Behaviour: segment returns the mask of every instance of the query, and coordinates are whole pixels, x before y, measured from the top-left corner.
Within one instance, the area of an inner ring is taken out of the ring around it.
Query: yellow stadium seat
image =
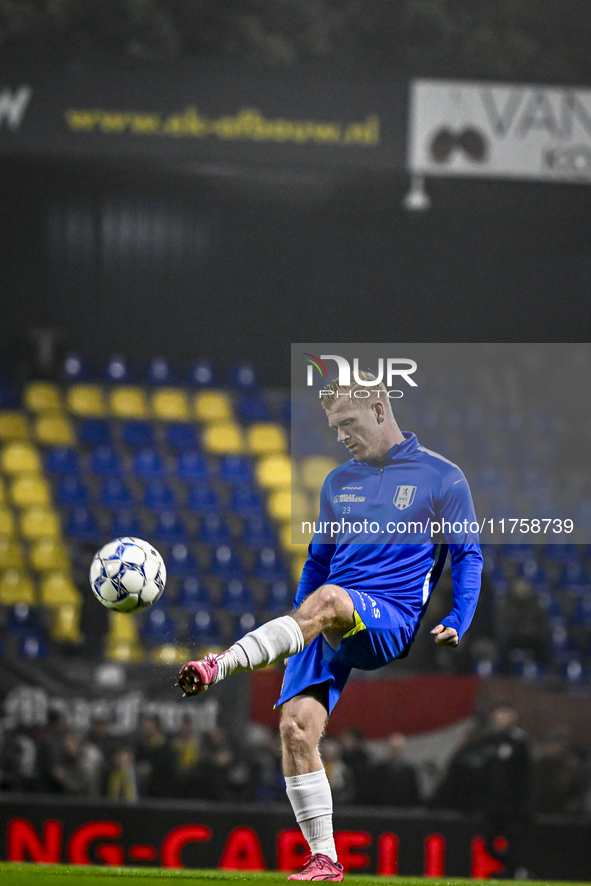
[[[10,494],[13,504],[19,507],[26,507],[34,505],[38,505],[46,507],[51,504],[51,488],[48,482],[44,477],[37,474],[20,474],[14,476],[10,490]]]
[[[208,425],[204,431],[202,440],[204,449],[211,453],[216,455],[241,453],[244,448],[243,436],[240,427],[236,424],[232,422],[222,422]]]
[[[305,563],[307,559],[307,556],[297,555],[292,558],[291,569],[292,578],[295,584],[298,585],[301,578],[303,568]]]
[[[0,476],[0,505],[4,505],[6,503],[7,497],[6,490],[4,482]]]
[[[70,577],[66,572],[60,571],[53,571],[48,573],[42,578],[40,586],[40,600],[42,604],[51,608],[67,605],[79,606],[81,603],[80,593]]]
[[[56,412],[52,413],[44,413],[39,415],[36,420],[34,430],[34,434],[37,441],[42,444],[49,446],[74,446],[76,439],[73,424],[68,416],[63,413]]]
[[[24,549],[20,541],[4,536],[0,536],[0,569],[21,569],[24,567],[25,559]]]
[[[7,537],[14,537],[16,530],[15,523],[12,511],[5,507],[0,507],[0,536]]]
[[[66,402],[68,410],[73,414],[82,418],[91,418],[102,417],[106,415],[107,411],[103,389],[97,384],[78,383],[69,388],[66,397]]]
[[[33,506],[23,510],[21,514],[21,531],[23,536],[27,539],[31,540],[47,536],[57,538],[61,536],[61,527],[58,514],[50,508],[38,506]]]
[[[163,421],[178,421],[182,422],[189,421],[190,417],[189,409],[187,399],[183,390],[175,388],[162,388],[154,392],[152,396],[152,409],[154,417]]]
[[[301,542],[292,542],[292,529],[290,524],[286,523],[281,527],[280,534],[281,543],[284,549],[292,554],[302,556],[307,556],[308,545],[312,538],[312,532],[306,533],[307,537],[305,541]]]
[[[150,657],[156,663],[167,665],[181,665],[191,659],[192,651],[187,647],[177,646],[171,643],[159,646],[152,650]]]
[[[112,389],[109,400],[111,412],[115,417],[126,419],[142,419],[147,418],[149,414],[147,398],[143,389],[136,386],[123,386]]]
[[[265,488],[269,489],[276,488],[283,486],[290,486],[291,482],[291,461],[290,457],[284,454],[278,454],[265,457],[260,460],[256,467],[256,473],[259,484]]]
[[[284,430],[280,425],[270,422],[259,422],[250,426],[247,432],[247,443],[249,451],[253,454],[258,456],[282,453],[287,452],[287,438]]]
[[[197,393],[194,399],[194,415],[197,420],[204,423],[218,422],[230,422],[233,418],[233,412],[231,399],[227,393],[221,391],[211,390],[205,390]]]
[[[18,473],[42,473],[42,462],[38,451],[34,445],[24,441],[14,441],[4,445],[0,454],[0,469],[9,474]]]
[[[308,490],[315,491],[320,489],[328,473],[338,466],[338,462],[330,457],[324,456],[310,456],[302,461],[300,468],[300,480],[303,486]]]
[[[31,578],[27,573],[17,569],[8,569],[0,575],[0,605],[10,606],[20,603],[31,605],[37,603],[35,586]]]
[[[130,661],[140,661],[144,658],[139,638],[137,624],[134,618],[128,614],[111,611],[109,615],[109,629],[106,644],[106,658],[111,661],[125,662]]]
[[[27,440],[30,436],[30,428],[28,418],[23,412],[13,411],[0,411],[0,441],[21,440]]]
[[[24,393],[24,404],[27,410],[32,412],[55,411],[61,410],[62,404],[62,396],[59,387],[55,384],[49,381],[32,381],[26,387]]]
[[[291,490],[287,487],[280,487],[271,493],[268,500],[268,509],[269,513],[272,517],[280,522],[288,522],[293,520],[298,522],[304,520],[310,520],[310,504],[307,496],[302,490],[295,488]]]
[[[31,566],[37,571],[42,572],[56,570],[69,571],[71,564],[68,552],[64,544],[57,538],[42,537],[33,543],[30,552],[29,558]]]
[[[72,644],[78,645],[83,642],[84,637],[80,630],[80,606],[69,603],[60,605],[55,608],[53,618],[51,624],[51,635],[53,639],[59,643]]]

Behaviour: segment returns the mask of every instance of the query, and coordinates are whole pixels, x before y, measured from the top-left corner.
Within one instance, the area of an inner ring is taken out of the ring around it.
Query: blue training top
[[[482,564],[475,513],[468,482],[459,467],[440,455],[420,446],[414,434],[404,433],[405,440],[390,449],[383,465],[351,459],[328,474],[321,490],[320,513],[296,595],[295,605],[299,605],[307,595],[323,584],[329,583],[385,597],[401,611],[409,624],[420,621],[450,550],[453,591],[453,610],[441,623],[457,630],[460,640],[471,623],[479,595]]]

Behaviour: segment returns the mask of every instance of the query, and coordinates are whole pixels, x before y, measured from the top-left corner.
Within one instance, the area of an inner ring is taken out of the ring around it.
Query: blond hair
[[[340,385],[337,378],[326,385],[321,393],[321,401],[324,409],[329,410],[333,404],[338,402],[340,397],[347,397],[352,408],[370,408],[376,402],[382,402],[389,416],[394,419],[390,400],[385,385],[381,381],[370,386],[361,384],[350,377],[349,385]],[[374,374],[366,370],[357,371],[357,377],[361,380],[374,383],[377,379]],[[369,396],[356,396],[356,391],[369,392]]]

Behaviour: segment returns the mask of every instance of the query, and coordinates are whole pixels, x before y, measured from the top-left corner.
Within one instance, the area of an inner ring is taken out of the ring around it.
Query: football
[[[123,612],[131,612],[149,607],[162,596],[166,580],[166,568],[161,556],[153,546],[144,540],[131,537],[125,537],[113,540],[101,548],[93,558],[90,569],[90,585],[97,599],[107,608]]]

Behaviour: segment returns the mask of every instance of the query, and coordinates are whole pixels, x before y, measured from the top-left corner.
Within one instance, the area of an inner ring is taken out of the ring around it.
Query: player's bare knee
[[[296,716],[292,715],[284,715],[281,719],[279,729],[283,747],[287,749],[292,753],[297,755],[303,752],[315,743],[311,733],[310,727]]]
[[[339,624],[353,617],[353,604],[348,594],[343,588],[330,584],[321,586],[316,592],[318,607],[323,616],[323,620],[327,628],[334,624]]]

